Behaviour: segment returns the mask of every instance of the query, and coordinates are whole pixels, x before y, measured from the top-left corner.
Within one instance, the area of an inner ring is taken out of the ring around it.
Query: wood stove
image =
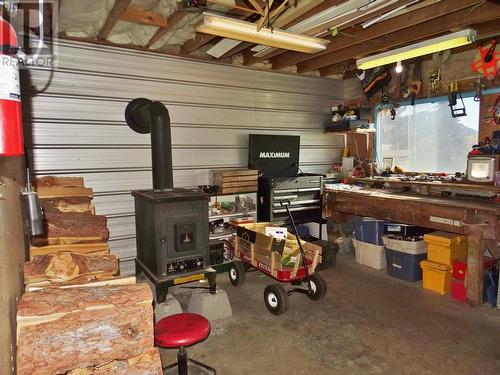
[[[207,278],[209,282],[211,292],[215,292],[215,271],[210,268],[208,205],[208,195],[198,191],[173,188],[170,120],[168,111],[162,103],[142,98],[138,98],[131,101],[126,108],[125,117],[128,125],[135,131],[142,134],[151,133],[153,190],[138,190],[132,192],[135,202],[136,239],[137,247],[136,272],[138,276],[144,274],[156,285],[157,302],[164,302],[169,286]]]

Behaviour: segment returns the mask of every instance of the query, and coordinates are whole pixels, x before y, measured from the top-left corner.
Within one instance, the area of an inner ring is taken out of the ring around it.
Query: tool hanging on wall
[[[432,93],[436,93],[441,91],[441,87],[440,83],[441,79],[441,67],[443,59],[443,51],[437,53],[433,54],[433,58],[432,59],[438,67],[434,67],[434,69],[430,71],[429,80],[429,97]]]
[[[407,86],[402,92],[402,97],[407,100],[410,96],[411,105],[415,105],[415,101],[416,97],[419,93],[421,88],[421,61],[419,58],[414,64],[412,73],[412,77]]]
[[[487,87],[482,83],[481,82],[481,78],[477,78],[474,84],[474,88],[475,92],[474,99],[475,102],[479,102],[480,101],[482,96],[482,91]]]
[[[449,86],[449,91],[448,98],[451,115],[454,118],[460,117],[467,116],[466,111],[465,105],[460,91],[458,86],[458,82],[452,82]],[[458,103],[457,99],[459,98],[461,102],[461,107],[456,108]]]
[[[491,111],[493,115],[493,122],[498,125],[500,125],[500,95],[498,95],[496,100],[491,110]]]

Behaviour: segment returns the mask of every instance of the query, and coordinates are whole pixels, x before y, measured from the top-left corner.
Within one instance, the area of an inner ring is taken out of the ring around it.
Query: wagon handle
[[[305,277],[307,281],[308,290],[308,294],[312,294],[314,293],[311,286],[310,278],[306,259],[305,252],[301,243],[301,240],[298,234],[297,228],[296,227],[295,222],[289,209],[290,204],[292,203],[288,200],[284,200],[280,201],[281,206],[284,206],[287,212],[289,218],[297,241],[299,246],[300,251],[302,258],[303,266],[305,274]],[[288,204],[284,204],[284,202],[286,203]]]

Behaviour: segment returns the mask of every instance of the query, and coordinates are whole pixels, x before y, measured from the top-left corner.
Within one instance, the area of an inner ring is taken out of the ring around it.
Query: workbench
[[[324,215],[338,223],[346,221],[348,215],[366,216],[401,223],[415,225],[468,236],[468,265],[466,282],[467,290],[467,298],[470,305],[479,307],[483,302],[483,254],[487,246],[492,252],[500,239],[500,228],[498,224],[498,218],[500,214],[500,204],[493,201],[439,198],[411,193],[393,193],[382,190],[368,189],[345,191],[333,190],[326,188],[323,196]]]

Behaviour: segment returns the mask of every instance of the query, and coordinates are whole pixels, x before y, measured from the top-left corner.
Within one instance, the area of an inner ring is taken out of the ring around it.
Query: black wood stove
[[[162,103],[138,97],[128,104],[125,113],[127,124],[135,131],[142,134],[151,133],[153,184],[153,190],[140,190],[132,192],[135,202],[136,240],[137,245],[136,276],[146,275],[156,287],[156,298],[159,303],[164,302],[168,291],[168,287],[206,278],[208,279],[210,291],[215,293],[216,283],[216,271],[210,268],[210,260],[208,221],[208,196],[202,192],[184,189],[173,189],[170,118],[168,111]]]

